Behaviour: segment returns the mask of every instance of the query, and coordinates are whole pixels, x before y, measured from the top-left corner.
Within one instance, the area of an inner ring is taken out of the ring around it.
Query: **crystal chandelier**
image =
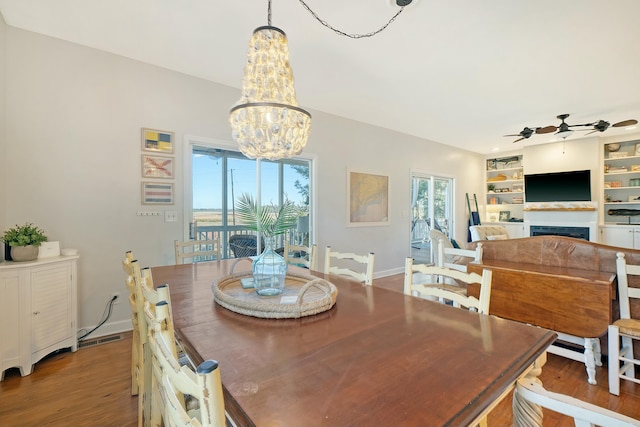
[[[245,67],[240,100],[231,108],[229,119],[232,130],[232,137],[239,145],[241,152],[249,158],[275,160],[299,155],[307,142],[311,125],[311,115],[305,110],[299,107],[296,99],[293,74],[289,62],[289,55],[286,35],[282,30],[271,25],[271,0],[268,0],[268,25],[256,28],[250,41],[247,62]],[[303,0],[299,0],[318,22],[340,35],[355,39],[371,37],[381,32],[397,18],[405,7],[413,0],[395,0],[399,9],[390,20],[377,30],[363,34],[350,34],[335,28],[317,16]]]
[[[293,73],[289,63],[289,56],[286,35],[281,29],[271,26],[271,0],[268,1],[268,25],[256,28],[250,41],[247,62],[244,72],[241,99],[231,108],[229,119],[232,130],[232,138],[239,144],[241,152],[249,158],[275,160],[299,155],[307,142],[311,125],[311,114],[298,106],[295,93]]]

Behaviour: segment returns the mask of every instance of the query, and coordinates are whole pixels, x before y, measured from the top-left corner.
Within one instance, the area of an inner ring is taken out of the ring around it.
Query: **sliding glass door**
[[[239,234],[254,234],[244,228],[236,215],[236,202],[242,194],[249,194],[263,205],[270,205],[278,207],[287,199],[293,201],[299,209],[303,230],[292,230],[289,238],[299,238],[301,233],[305,233],[307,240],[309,235],[309,214],[312,210],[310,204],[311,161],[303,159],[285,159],[277,161],[260,161],[249,159],[239,152],[202,144],[192,144],[191,149],[191,215],[187,216],[189,220],[189,237],[193,239],[216,238],[222,243],[223,257],[233,257],[228,243],[230,235]]]
[[[453,222],[453,178],[441,177],[427,174],[413,173],[411,181],[411,255],[417,263],[428,263],[433,261],[432,246],[429,235],[432,228],[440,231],[450,238],[450,232]]]

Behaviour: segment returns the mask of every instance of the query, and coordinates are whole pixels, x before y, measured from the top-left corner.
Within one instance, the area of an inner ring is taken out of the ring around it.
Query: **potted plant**
[[[290,229],[295,227],[297,222],[297,209],[294,203],[287,198],[280,207],[271,205],[259,206],[252,196],[245,193],[240,196],[236,203],[236,214],[245,227],[260,234],[265,239],[265,250],[253,262],[252,266],[254,286],[259,296],[272,296],[281,294],[284,288],[287,265],[285,259],[274,251],[275,237],[286,232]]]
[[[9,245],[12,261],[28,261],[35,260],[38,255],[40,245],[48,239],[43,230],[31,223],[26,223],[22,225],[17,225],[6,230],[2,236],[2,240],[5,244],[5,248]]]

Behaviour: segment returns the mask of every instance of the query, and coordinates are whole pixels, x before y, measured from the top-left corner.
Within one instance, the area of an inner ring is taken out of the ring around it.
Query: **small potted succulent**
[[[12,261],[31,261],[37,258],[39,251],[39,246],[48,239],[43,230],[31,223],[26,223],[22,225],[17,225],[6,230],[2,236],[2,240],[5,244],[5,252],[9,247]]]

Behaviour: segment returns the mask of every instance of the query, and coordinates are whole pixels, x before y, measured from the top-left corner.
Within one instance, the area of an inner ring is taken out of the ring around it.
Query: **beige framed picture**
[[[170,205],[174,204],[174,187],[173,183],[155,182],[142,182],[142,205]]]
[[[170,179],[174,178],[174,161],[173,157],[167,157],[142,154],[142,178],[159,178]]]
[[[380,175],[360,172],[348,171],[347,176],[347,193],[348,197],[347,204],[348,209],[347,216],[347,222],[348,226],[370,226],[389,225],[389,220],[388,216],[389,208],[389,177],[385,175]]]
[[[158,130],[154,129],[142,128],[142,133],[141,137],[142,141],[142,150],[169,154],[174,152],[174,136],[173,132]]]

